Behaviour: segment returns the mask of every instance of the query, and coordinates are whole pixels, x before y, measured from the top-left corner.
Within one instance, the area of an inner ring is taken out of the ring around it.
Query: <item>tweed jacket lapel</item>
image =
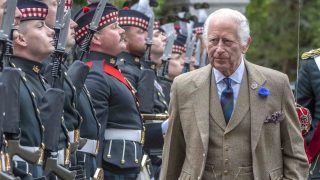
[[[263,74],[258,71],[253,64],[247,61],[245,61],[246,68],[247,68],[249,84],[249,96],[250,100],[251,122],[251,145],[252,151],[253,153],[255,149],[259,140],[261,131],[264,121],[265,118],[267,114],[266,108],[266,104],[267,98],[265,97],[261,97],[258,93],[259,89],[263,86],[265,86],[267,82],[266,79]]]
[[[210,100],[209,98],[210,105],[209,103],[210,114],[211,118],[218,124],[218,126],[224,130],[225,130],[226,126],[226,124],[219,98],[218,93],[216,82],[214,75],[214,73],[211,73],[211,85],[209,95],[210,93]]]
[[[205,151],[206,153],[208,148],[209,132],[209,100],[208,102],[209,96],[210,83],[211,77],[212,67],[210,64],[200,69],[201,72],[197,74],[198,75],[193,77],[193,83],[195,90],[191,93],[191,97],[193,102],[193,108],[195,116],[195,120],[200,134],[203,145]]]

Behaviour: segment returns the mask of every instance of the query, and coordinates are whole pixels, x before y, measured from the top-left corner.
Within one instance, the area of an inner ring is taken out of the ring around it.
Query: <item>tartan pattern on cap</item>
[[[114,22],[118,19],[118,11],[113,11],[115,12],[112,12],[102,17],[101,18],[99,25],[99,28],[103,27],[110,24]],[[79,29],[75,34],[76,41],[78,41],[82,38],[87,34],[88,34],[89,28],[89,24]]]
[[[72,0],[66,0],[65,3],[65,11],[67,11],[72,8]]]
[[[160,29],[160,21],[155,21],[154,24],[154,29]]]
[[[48,13],[48,9],[44,8],[22,8],[24,9],[20,9],[22,16],[22,18],[28,18],[33,17],[38,18],[45,19]]]
[[[193,29],[193,32],[196,34],[203,34],[204,30],[204,27],[197,27]]]
[[[136,17],[122,16],[123,17],[119,17],[118,22],[119,20],[119,25],[122,26],[135,26],[141,28],[145,30],[147,30],[148,25],[148,21],[145,20],[141,18]]]
[[[186,48],[182,46],[174,45],[172,51],[172,53],[177,53],[181,54],[186,52]]]

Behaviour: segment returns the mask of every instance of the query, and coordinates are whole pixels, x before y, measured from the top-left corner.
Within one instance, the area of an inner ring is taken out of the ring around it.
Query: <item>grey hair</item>
[[[209,24],[212,19],[217,18],[227,17],[230,18],[239,24],[238,35],[239,36],[241,45],[246,45],[250,36],[250,30],[249,23],[246,17],[240,12],[239,11],[227,8],[222,8],[210,14],[206,21],[204,25],[204,29],[203,38],[207,44],[208,32]]]

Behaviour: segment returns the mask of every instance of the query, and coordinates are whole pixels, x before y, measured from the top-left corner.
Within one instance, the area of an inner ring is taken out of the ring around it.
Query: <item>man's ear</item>
[[[28,43],[24,35],[18,32],[18,34],[14,41],[15,44],[23,47],[27,47]]]
[[[252,38],[250,36],[247,41],[246,45],[242,46],[242,53],[245,54],[248,50],[252,42]]]
[[[92,44],[97,45],[101,45],[100,38],[100,37],[99,33],[95,33],[92,38],[91,43]]]

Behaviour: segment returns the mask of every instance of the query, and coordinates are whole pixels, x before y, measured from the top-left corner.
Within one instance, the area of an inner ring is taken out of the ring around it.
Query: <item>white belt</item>
[[[23,148],[34,153],[38,151],[39,151],[39,147],[34,147],[26,146],[22,146]],[[12,159],[14,161],[20,161],[27,162],[19,156],[18,155],[14,155]]]
[[[97,140],[95,140],[87,139],[86,144],[80,149],[77,151],[88,153],[95,155],[96,155],[97,145]]]
[[[65,165],[65,157],[64,159],[65,155],[65,149],[62,149],[57,152],[53,152],[52,151],[51,156],[53,156],[53,158],[57,159],[57,163],[60,165]]]
[[[141,130],[123,129],[113,129],[109,128],[111,129],[106,129],[104,135],[105,140],[126,140],[130,141],[141,142]]]
[[[74,143],[74,131],[69,131],[68,133],[69,141],[70,143]]]
[[[57,160],[58,164],[63,165],[64,165],[65,159],[65,149],[62,149],[58,151]]]

